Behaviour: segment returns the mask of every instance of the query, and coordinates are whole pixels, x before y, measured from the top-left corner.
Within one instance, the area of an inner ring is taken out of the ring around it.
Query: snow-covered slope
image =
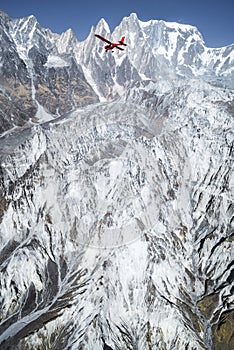
[[[233,350],[233,253],[234,183],[233,164],[234,134],[233,129],[234,93],[231,87],[233,72],[233,46],[217,49],[207,49],[201,36],[195,27],[153,20],[144,24],[133,14],[123,20],[111,36],[107,23],[102,19],[84,42],[79,43],[70,30],[60,36],[41,28],[34,17],[13,20],[1,13],[1,33],[7,46],[1,47],[3,63],[1,73],[4,79],[0,93],[1,101],[12,101],[13,95],[18,93],[12,82],[13,59],[7,61],[5,57],[14,57],[22,69],[15,70],[18,84],[28,92],[20,97],[20,103],[33,109],[25,111],[24,128],[17,127],[17,106],[11,111],[12,125],[5,110],[2,115],[10,123],[2,128],[7,131],[0,139],[0,350],[66,350],[129,350]],[[123,31],[129,41],[125,53],[104,53],[101,42],[94,37],[94,32],[118,39]],[[82,102],[78,104],[74,94],[77,88]],[[54,104],[52,94],[60,102]],[[72,73],[79,75],[72,80]]]
[[[179,84],[168,93],[155,97],[155,103],[149,108],[137,104],[134,100],[95,105],[74,112],[66,117],[8,137],[1,141],[2,207],[1,218],[2,272],[1,276],[2,332],[0,339],[3,349],[14,343],[18,349],[38,349],[46,342],[46,349],[102,349],[105,342],[112,349],[224,349],[230,349],[231,340],[224,334],[231,331],[232,313],[230,306],[232,301],[231,280],[233,204],[233,128],[232,113],[233,93],[196,80]]]

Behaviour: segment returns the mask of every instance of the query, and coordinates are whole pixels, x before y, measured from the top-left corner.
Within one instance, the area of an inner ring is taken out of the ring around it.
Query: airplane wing
[[[110,41],[101,36],[97,34],[95,34],[96,37],[109,44],[112,44]]]
[[[124,51],[124,49],[119,47],[120,46],[116,46],[116,48],[122,51]]]

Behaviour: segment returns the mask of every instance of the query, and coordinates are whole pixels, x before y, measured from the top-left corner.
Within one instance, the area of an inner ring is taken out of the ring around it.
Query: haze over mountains
[[[6,14],[0,11],[0,177],[1,307],[0,342],[1,349],[76,349],[203,350],[233,350],[233,250],[234,178],[233,173],[234,45],[216,49],[207,48],[200,33],[192,26],[155,20],[142,23],[134,13],[124,19],[111,35],[107,24],[103,18],[84,42],[79,42],[71,30],[59,35],[41,27],[34,16],[14,20]],[[117,41],[125,34],[127,46],[124,52],[104,52],[103,43],[94,37],[94,32]]]

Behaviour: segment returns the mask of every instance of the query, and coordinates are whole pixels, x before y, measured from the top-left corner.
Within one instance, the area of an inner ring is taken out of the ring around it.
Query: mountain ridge
[[[104,18],[100,20],[96,27],[92,27],[89,36],[83,42],[79,42],[72,31],[68,30],[60,35],[53,33],[49,30],[41,27],[34,16],[29,16],[22,19],[12,19],[4,14],[0,17],[4,19],[2,34],[5,38],[4,47],[11,47],[12,56],[9,61],[7,54],[1,53],[3,77],[9,76],[3,84],[5,93],[1,93],[2,107],[2,132],[6,131],[12,127],[35,123],[40,123],[42,114],[47,115],[46,119],[52,119],[70,111],[75,108],[95,102],[112,100],[119,97],[138,81],[151,80],[156,81],[163,80],[185,79],[197,77],[229,87],[233,87],[233,45],[219,49],[212,49],[206,48],[203,40],[196,27],[155,20],[145,22],[139,21],[135,13],[125,17],[118,27],[112,33],[112,37],[120,37],[124,32],[127,37],[128,45],[123,53],[105,54],[101,42],[94,37],[95,30],[111,39],[110,29]],[[6,108],[10,110],[10,100],[6,96],[11,96],[19,100],[14,114],[13,121],[11,115],[6,115]],[[22,68],[18,73],[14,66],[13,61],[18,61]],[[24,69],[23,75],[27,80],[17,75]],[[62,101],[66,95],[68,99],[66,106]],[[13,76],[17,77],[17,83],[13,83]],[[25,106],[25,94],[28,98]],[[31,120],[26,116],[31,113]],[[82,84],[84,88],[79,89]]]

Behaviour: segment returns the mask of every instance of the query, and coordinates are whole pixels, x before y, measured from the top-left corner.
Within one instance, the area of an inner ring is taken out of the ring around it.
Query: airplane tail
[[[128,45],[124,43],[125,37],[124,35],[119,42],[121,44],[125,46],[126,46]]]

